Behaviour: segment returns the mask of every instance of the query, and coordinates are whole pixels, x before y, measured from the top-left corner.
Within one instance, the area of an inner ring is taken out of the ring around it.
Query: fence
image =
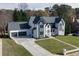
[[[66,55],[76,52],[79,52],[79,48],[71,50],[67,51],[66,49],[63,49],[63,54]]]

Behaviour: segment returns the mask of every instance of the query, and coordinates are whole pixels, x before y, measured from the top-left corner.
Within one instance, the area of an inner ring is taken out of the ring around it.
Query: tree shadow
[[[55,53],[59,55],[65,55],[62,53]]]
[[[0,38],[11,38],[7,35],[0,35]]]

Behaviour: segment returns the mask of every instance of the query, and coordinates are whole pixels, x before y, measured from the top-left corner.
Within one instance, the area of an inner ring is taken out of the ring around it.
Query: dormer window
[[[40,25],[40,28],[43,28],[43,25]]]
[[[43,24],[44,23],[40,22],[40,28],[43,28]]]
[[[48,27],[49,29],[49,24]]]

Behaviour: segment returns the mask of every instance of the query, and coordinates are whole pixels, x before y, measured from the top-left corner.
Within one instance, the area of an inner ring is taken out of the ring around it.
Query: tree
[[[59,5],[57,4],[55,4],[55,6],[54,4],[52,8],[49,8],[49,16],[58,16],[57,9],[59,9]]]
[[[47,13],[49,17],[49,7],[46,7],[45,9],[45,13]]]
[[[15,9],[13,15],[13,21],[28,21],[28,17],[26,12],[22,10],[19,10]]]
[[[28,17],[26,12],[28,11],[26,10],[28,6],[27,3],[19,3],[18,6],[19,6],[19,10],[15,9],[13,15],[13,20],[16,21],[28,21],[26,20],[30,17]]]
[[[56,12],[58,16],[64,18],[66,24],[65,29],[66,30],[65,33],[67,34],[71,33],[71,26],[70,21],[70,17],[74,15],[74,11],[72,7],[68,5],[61,4],[60,6],[56,4],[53,6],[53,8]]]
[[[11,22],[13,19],[12,14],[13,16],[13,11],[11,10],[7,10],[4,9],[0,10],[0,34],[3,38],[3,34],[4,36],[7,31],[6,28],[9,22]]]
[[[18,13],[17,9],[15,9],[13,15],[13,21],[17,21],[18,19]]]
[[[38,11],[33,11],[33,16],[48,16],[48,13],[42,10],[36,10]]]

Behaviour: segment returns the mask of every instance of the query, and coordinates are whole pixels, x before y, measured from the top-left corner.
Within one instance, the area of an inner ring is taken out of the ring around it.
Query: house
[[[37,38],[50,37],[56,35],[64,35],[65,33],[65,23],[63,19],[57,16],[55,17],[43,17],[35,16],[37,17],[32,16],[27,24],[27,22],[13,22],[9,23],[8,28],[10,36],[11,37],[16,37],[14,36],[19,37],[30,37]]]
[[[73,24],[72,23],[73,28],[74,32],[73,30],[73,35],[79,35],[79,19],[74,19]]]

